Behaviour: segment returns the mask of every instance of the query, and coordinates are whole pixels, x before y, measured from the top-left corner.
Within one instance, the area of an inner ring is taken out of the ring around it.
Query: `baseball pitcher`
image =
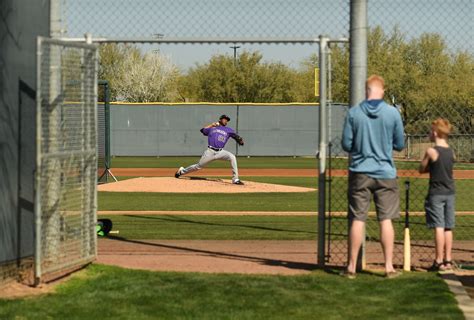
[[[174,176],[178,178],[181,176],[201,169],[211,162],[217,160],[223,160],[230,161],[231,163],[233,175],[232,182],[234,184],[241,185],[245,184],[239,179],[238,172],[237,161],[235,155],[223,149],[230,137],[233,138],[239,145],[243,146],[244,144],[243,138],[236,134],[232,128],[226,126],[230,119],[226,114],[219,117],[219,121],[211,124],[205,127],[200,130],[202,134],[208,137],[208,147],[204,152],[199,162],[186,168],[180,167]]]

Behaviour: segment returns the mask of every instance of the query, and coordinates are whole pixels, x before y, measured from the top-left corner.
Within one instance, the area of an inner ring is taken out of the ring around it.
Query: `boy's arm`
[[[432,148],[428,148],[426,151],[424,156],[420,164],[419,171],[421,173],[425,173],[429,172],[429,165],[430,161],[435,161],[437,156],[437,154],[436,150]]]

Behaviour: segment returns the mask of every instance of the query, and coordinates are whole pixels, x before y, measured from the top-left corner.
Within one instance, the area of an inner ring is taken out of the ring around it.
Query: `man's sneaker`
[[[180,167],[175,174],[175,178],[179,178],[182,174],[182,169],[183,171],[184,167]]]
[[[238,179],[234,181],[231,183],[238,185],[244,185],[244,183],[240,180]]]
[[[430,267],[426,270],[433,272],[437,272],[441,270],[442,270],[443,264],[443,262],[437,262],[435,259],[431,267]]]

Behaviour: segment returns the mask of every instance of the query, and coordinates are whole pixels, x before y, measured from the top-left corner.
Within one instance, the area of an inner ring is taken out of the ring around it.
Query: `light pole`
[[[238,49],[241,47],[234,44],[234,46],[229,47],[234,50],[234,70],[237,64],[237,49]],[[236,118],[236,132],[238,133],[239,115],[240,108],[239,105],[237,105],[236,110],[237,115]],[[238,156],[239,145],[237,143],[236,146],[236,156]]]
[[[162,39],[164,36],[165,35],[160,33],[157,33],[153,34],[153,37],[158,39]],[[160,53],[160,49],[155,49],[151,51],[155,54],[159,54]]]
[[[242,48],[239,46],[236,45],[229,47],[234,50],[234,66],[236,66],[237,54],[237,49]]]

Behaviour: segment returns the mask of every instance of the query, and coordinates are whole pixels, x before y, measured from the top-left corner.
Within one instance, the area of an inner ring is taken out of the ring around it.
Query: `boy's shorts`
[[[428,228],[438,228],[453,229],[455,226],[455,194],[451,195],[428,195],[425,201],[426,221]]]
[[[399,199],[399,189],[397,179],[374,179],[365,174],[350,172],[349,177],[348,199],[349,203],[349,218],[355,220],[366,221],[367,219],[372,194],[373,194],[377,215],[378,221],[396,219],[400,217]]]

